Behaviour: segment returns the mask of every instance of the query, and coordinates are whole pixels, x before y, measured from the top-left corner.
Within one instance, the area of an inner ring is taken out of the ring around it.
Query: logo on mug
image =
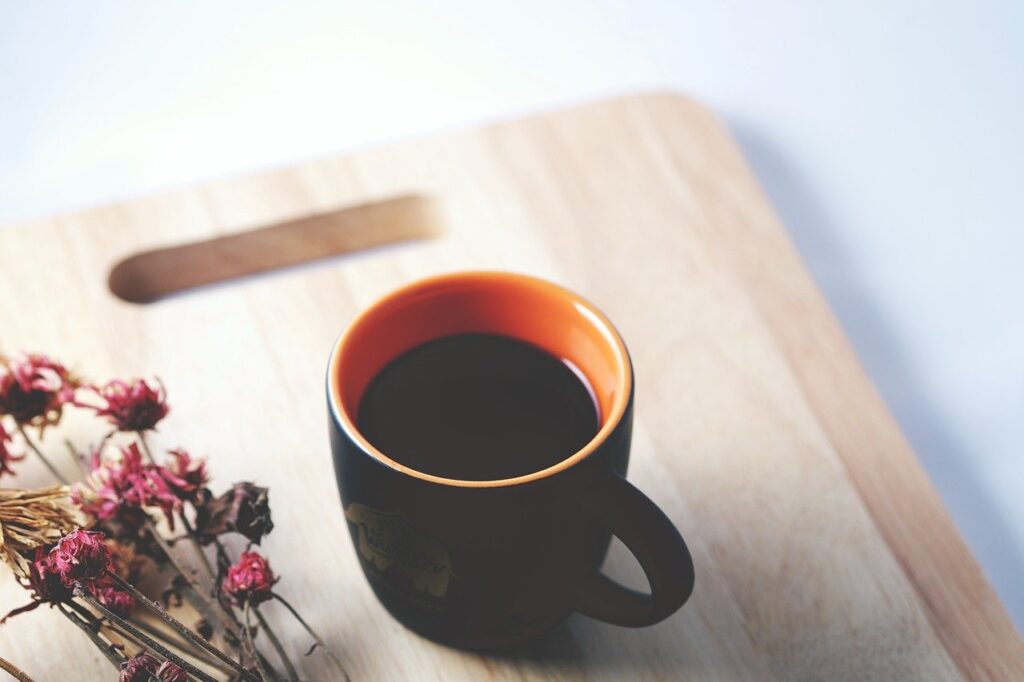
[[[441,598],[448,590],[450,577],[454,575],[450,566],[450,558],[447,549],[436,539],[413,528],[397,511],[382,511],[357,503],[350,503],[345,511],[346,518],[359,528],[358,545],[361,556],[376,569],[383,573],[393,566],[401,570],[417,590]]]

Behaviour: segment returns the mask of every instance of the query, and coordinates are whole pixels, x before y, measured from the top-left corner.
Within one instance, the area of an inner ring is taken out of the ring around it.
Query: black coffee
[[[425,343],[396,358],[372,380],[359,405],[357,427],[370,443],[391,458],[418,471],[449,478],[481,480],[508,478],[542,470],[572,455],[593,438],[599,427],[598,411],[589,385],[562,361],[525,342],[498,335],[473,333],[454,335]]]

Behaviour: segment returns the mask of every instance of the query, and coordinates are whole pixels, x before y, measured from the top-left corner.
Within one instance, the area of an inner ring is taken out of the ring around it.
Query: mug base
[[[397,600],[387,593],[387,587],[380,588],[377,581],[371,580],[371,585],[379,601],[393,618],[407,629],[424,638],[439,644],[461,650],[484,654],[511,653],[542,637],[562,624],[570,613],[566,613],[559,617],[545,619],[544,624],[534,624],[525,627],[521,624],[503,629],[504,633],[488,632],[478,628],[468,627],[453,617],[441,622],[435,617],[425,618],[420,612],[411,610],[405,602]]]

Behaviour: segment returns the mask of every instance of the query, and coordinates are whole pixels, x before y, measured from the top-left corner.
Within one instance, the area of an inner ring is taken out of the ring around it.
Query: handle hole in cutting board
[[[422,195],[404,195],[384,200],[353,206],[200,241],[136,253],[118,262],[109,272],[108,283],[110,291],[121,300],[132,303],[150,303],[191,289],[291,267],[340,255],[360,252],[383,246],[431,238],[440,235],[440,222],[432,200]]]

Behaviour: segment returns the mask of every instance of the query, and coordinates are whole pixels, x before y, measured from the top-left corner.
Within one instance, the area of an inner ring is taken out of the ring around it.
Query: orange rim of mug
[[[632,368],[624,342],[607,317],[585,299],[555,284],[534,277],[506,272],[460,272],[414,281],[384,296],[354,317],[336,341],[331,354],[327,376],[330,410],[340,427],[362,449],[387,466],[409,476],[444,485],[479,488],[509,486],[538,480],[568,469],[593,453],[616,428],[625,413],[632,391]],[[511,478],[491,480],[463,480],[432,475],[401,464],[376,448],[357,430],[355,417],[363,393],[375,375],[397,356],[425,342],[453,334],[470,332],[495,333],[529,342],[566,361],[573,370],[584,374],[593,390],[600,414],[600,429],[582,449],[546,469]]]

